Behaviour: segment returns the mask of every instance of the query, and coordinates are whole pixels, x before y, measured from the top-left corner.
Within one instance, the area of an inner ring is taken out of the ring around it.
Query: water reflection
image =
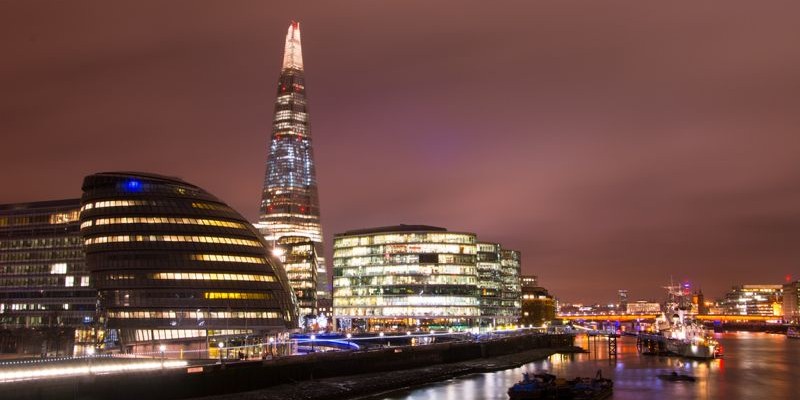
[[[547,359],[534,362],[517,369],[467,376],[406,391],[401,391],[377,397],[386,400],[412,399],[417,400],[475,400],[508,399],[506,389],[519,380],[523,371],[547,371],[566,378],[578,376],[593,376],[598,369],[615,381],[614,399],[754,399],[761,398],[784,399],[800,398],[800,340],[789,340],[785,336],[760,333],[728,333],[714,335],[724,348],[726,358],[708,361],[687,360],[673,357],[641,356],[637,353],[634,338],[622,337],[618,346],[620,354],[616,360],[607,358],[607,343],[602,340],[590,343],[588,354],[574,354],[554,355]],[[673,371],[694,376],[698,382],[671,382],[658,379],[657,375]],[[587,349],[587,339],[583,336],[575,343]]]

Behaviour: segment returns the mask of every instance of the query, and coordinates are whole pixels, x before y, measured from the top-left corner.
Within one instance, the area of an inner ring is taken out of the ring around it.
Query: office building
[[[479,299],[481,316],[480,321],[480,325],[484,327],[495,326],[498,324],[498,318],[500,324],[509,323],[502,317],[501,310],[503,305],[502,301],[502,297],[504,289],[504,283],[501,268],[500,254],[501,248],[499,244],[487,243],[477,243],[477,262]]]
[[[96,292],[91,286],[89,274],[86,267],[79,229],[80,199],[62,200],[0,205],[0,352],[35,355],[69,355],[74,353],[75,347],[91,341],[95,314]]]
[[[110,337],[117,337],[123,351],[154,351],[159,343],[184,352],[206,352],[209,344],[220,341],[243,344],[241,339],[258,340],[270,335],[279,335],[298,326],[297,303],[284,270],[270,254],[263,238],[241,215],[203,189],[176,178],[133,172],[113,172],[90,175],[84,179],[80,228],[85,247],[87,266],[99,297],[99,308]]]
[[[628,290],[626,289],[619,289],[618,292],[618,297],[619,301],[618,305],[618,309],[624,312],[627,308],[628,302]]]
[[[731,291],[727,293],[721,304],[725,315],[749,315],[772,316],[783,316],[782,308],[783,300],[782,295],[783,289],[783,285],[742,285],[733,287]]]
[[[516,321],[520,318],[521,302],[521,287],[520,283],[521,267],[521,252],[514,250],[502,249],[500,253],[501,271],[501,278],[503,282],[502,300],[499,316],[506,321],[511,322]]]
[[[783,317],[786,322],[796,324],[800,323],[800,280],[784,284],[782,288],[783,300],[782,310],[783,312]]]
[[[401,225],[379,228],[349,231],[334,236],[333,270],[334,274],[333,315],[337,328],[349,330],[425,330],[448,329],[460,330],[477,327],[480,316],[480,298],[478,294],[478,282],[476,236],[471,233],[450,232],[443,228],[419,225]]]

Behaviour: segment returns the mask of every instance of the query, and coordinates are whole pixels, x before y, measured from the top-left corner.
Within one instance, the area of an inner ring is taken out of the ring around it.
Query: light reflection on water
[[[800,399],[800,340],[792,340],[780,335],[741,332],[715,335],[725,351],[725,358],[708,361],[695,361],[672,357],[640,356],[636,351],[635,338],[627,337],[620,338],[619,349],[620,353],[616,361],[608,359],[605,340],[591,341],[590,353],[557,355],[514,369],[466,376],[405,391],[400,391],[376,397],[385,400],[475,400],[508,399],[506,392],[509,387],[519,380],[525,371],[547,371],[562,377],[593,376],[598,369],[602,370],[603,375],[614,379],[614,399],[758,399],[762,398],[779,399]],[[669,382],[658,379],[657,375],[674,371],[697,377],[697,382]],[[582,337],[575,342],[586,349],[586,337]]]

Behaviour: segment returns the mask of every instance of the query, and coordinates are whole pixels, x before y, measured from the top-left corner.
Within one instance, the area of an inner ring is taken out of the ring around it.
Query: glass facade
[[[480,294],[481,326],[493,326],[517,321],[510,321],[503,317],[501,313],[502,304],[502,295],[504,288],[504,282],[502,278],[502,268],[500,258],[500,254],[501,248],[499,244],[485,243],[477,243],[477,268],[479,277],[478,286]]]
[[[521,301],[521,286],[520,282],[521,266],[521,252],[513,250],[503,249],[500,252],[501,268],[501,278],[503,282],[502,302],[500,312],[500,316],[514,322],[520,317]]]
[[[440,327],[464,329],[476,326],[481,315],[478,291],[477,248],[474,234],[449,232],[442,228],[400,225],[400,226],[348,232],[335,235],[333,265],[334,276],[333,309],[334,318],[340,328],[369,330],[398,329],[433,329]]]
[[[325,266],[317,184],[309,125],[299,22],[292,22],[287,31],[282,71],[278,82],[273,124],[261,201],[259,222],[255,224],[267,241],[272,243],[285,236],[303,236],[314,242],[317,261],[317,283],[320,296],[329,296],[328,278]]]
[[[80,219],[87,264],[96,288],[105,325],[109,329],[118,330],[120,343],[130,350],[145,338],[205,338],[213,332],[221,334],[264,335],[297,327],[296,301],[283,268],[267,251],[267,245],[256,230],[239,214],[204,190],[174,178],[138,173],[101,173],[85,177]]]
[[[277,255],[282,262],[290,283],[298,300],[301,318],[311,316],[316,317],[318,313],[316,282],[317,278],[317,260],[314,243],[306,237],[286,236],[279,239],[277,243]]]
[[[92,324],[95,314],[96,292],[92,287],[84,258],[83,245],[79,232],[79,199],[0,205],[0,325],[4,334],[0,335],[0,352],[44,354],[53,353],[71,354],[76,328],[82,329]]]

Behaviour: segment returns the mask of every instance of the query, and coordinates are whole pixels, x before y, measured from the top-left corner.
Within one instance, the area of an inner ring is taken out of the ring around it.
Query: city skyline
[[[256,220],[274,97],[273,88],[287,22],[295,18],[303,24],[307,63],[306,77],[313,89],[315,143],[327,247],[333,234],[352,229],[401,224],[429,224],[471,232],[521,251],[523,274],[538,274],[542,285],[559,298],[582,303],[614,298],[617,289],[630,289],[631,298],[656,296],[670,278],[690,280],[710,298],[722,296],[733,284],[784,283],[784,276],[800,277],[800,211],[800,183],[798,95],[800,52],[784,38],[799,34],[791,12],[763,5],[729,3],[725,9],[699,5],[690,13],[671,5],[585,4],[580,11],[546,2],[516,13],[465,7],[459,15],[419,4],[392,11],[377,6],[345,7],[331,5],[306,12],[285,5],[244,7],[163,5],[157,12],[133,5],[93,6],[105,16],[97,19],[83,7],[53,3],[49,18],[35,13],[37,4],[0,5],[1,47],[8,62],[0,67],[0,82],[7,91],[0,101],[6,152],[0,161],[0,204],[78,197],[83,176],[99,171],[138,170],[177,176],[208,189],[252,221]]]

